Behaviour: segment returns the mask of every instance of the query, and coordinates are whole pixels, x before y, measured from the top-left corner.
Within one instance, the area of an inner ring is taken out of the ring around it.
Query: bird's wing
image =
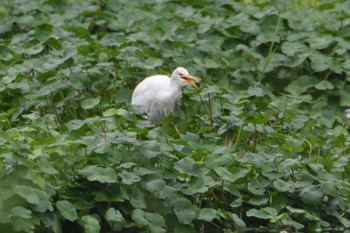
[[[132,105],[138,106],[136,105],[142,106],[146,103],[148,103],[160,98],[162,96],[160,96],[162,92],[167,90],[170,84],[170,78],[166,76],[162,75],[157,75],[146,78],[142,82],[138,84],[133,93],[132,98]]]

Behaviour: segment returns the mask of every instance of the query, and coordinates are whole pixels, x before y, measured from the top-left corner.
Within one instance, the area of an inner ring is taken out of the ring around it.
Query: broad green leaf
[[[204,66],[207,68],[211,69],[215,69],[220,67],[220,63],[219,63],[215,60],[210,58],[206,58],[204,61]]]
[[[34,210],[39,211],[37,212],[43,213],[46,211],[52,211],[53,207],[50,200],[50,196],[48,193],[38,189],[31,187],[23,185],[18,185],[14,188],[14,192],[18,195],[25,199],[29,203],[34,205]]]
[[[221,167],[214,168],[214,170],[222,179],[227,181],[230,182],[234,182],[239,179],[245,177],[250,170],[251,169],[242,169],[238,171],[235,171],[235,173],[233,173],[226,168],[227,167],[219,166]]]
[[[104,216],[107,221],[113,221],[120,222],[125,221],[125,220],[122,214],[119,210],[117,210],[112,207],[110,208],[106,211],[105,216]]]
[[[39,197],[39,196],[36,191],[36,190],[30,187],[22,185],[19,185],[15,187],[15,193],[22,197],[22,198],[26,199],[26,201],[32,204],[38,204],[40,200]]]
[[[332,43],[334,40],[333,36],[332,36],[328,34],[321,34],[321,36],[314,37],[310,37],[310,39],[308,41],[310,45],[310,48],[314,49],[318,49],[319,50],[324,49],[329,47],[330,43]]]
[[[103,112],[103,116],[106,117],[113,116],[118,114],[118,110],[115,108],[111,108],[107,109],[107,110]]]
[[[136,208],[144,209],[147,208],[146,201],[146,199],[145,192],[141,191],[139,188],[135,187],[134,187],[131,192],[131,193],[128,194],[128,197],[130,197],[130,202],[133,207]]]
[[[76,130],[81,128],[85,123],[85,121],[76,119],[77,120],[72,120],[67,123],[67,127],[71,130]]]
[[[192,158],[188,157],[185,158],[175,163],[174,168],[180,172],[188,175],[197,177],[201,176],[203,172],[202,172],[201,168]]]
[[[64,201],[57,201],[56,204],[57,209],[59,210],[63,217],[73,222],[74,221],[78,218],[78,217],[75,206],[70,202],[66,200],[62,200]]]
[[[293,81],[287,86],[285,90],[290,93],[297,96],[303,93],[309,89],[310,88],[316,85],[317,81],[314,77],[304,75],[304,76],[299,77],[297,80]]]
[[[122,178],[122,183],[129,185],[130,185],[137,182],[141,180],[141,178],[133,173],[125,171],[124,171],[118,175]]]
[[[295,190],[294,186],[293,186],[288,182],[286,182],[280,179],[276,179],[278,180],[273,181],[273,184],[275,188],[279,191],[284,192],[293,192]]]
[[[5,46],[0,45],[0,60],[7,61],[11,60],[13,57],[13,55],[12,55],[10,50]]]
[[[115,183],[119,182],[117,180],[118,177],[115,171],[110,167],[104,168],[96,166],[91,165],[79,170],[79,174],[84,176],[90,181],[97,181],[103,183]]]
[[[160,226],[164,226],[165,224],[165,220],[163,216],[162,216],[158,213],[148,213],[148,211],[145,215],[147,220],[151,223],[153,224],[151,225]]]
[[[88,82],[87,74],[82,72],[78,72],[80,73],[76,73],[70,74],[69,79],[71,83],[73,88],[77,90],[83,90],[88,87],[89,83]]]
[[[84,109],[91,109],[95,107],[100,103],[100,99],[98,98],[89,98],[87,99],[83,99],[85,100],[81,101],[81,107]]]
[[[207,208],[202,208],[198,213],[197,219],[202,220],[209,222],[212,222],[214,218],[218,217],[217,216],[217,212],[216,214],[217,211],[215,209]]]
[[[36,227],[40,224],[39,219],[39,218],[32,216],[34,217],[28,218],[26,218],[14,217],[12,221],[13,221],[12,224],[14,232],[34,232]]]
[[[338,91],[340,92],[340,106],[346,107],[350,107],[350,92],[342,90]]]
[[[52,36],[52,32],[53,26],[49,24],[45,24],[41,25],[36,28],[35,37],[37,39],[42,42],[46,41],[48,39]]]
[[[22,218],[27,219],[31,218],[32,215],[32,211],[29,210],[25,208],[20,206],[16,206],[11,209],[12,214],[17,217],[21,217]]]
[[[84,233],[100,233],[101,227],[99,222],[97,218],[91,215],[86,215],[81,218],[81,224],[84,230]]]
[[[334,86],[328,81],[324,80],[315,85],[315,88],[319,90],[330,90],[334,89]]]
[[[275,209],[271,207],[266,207],[258,210],[256,209],[249,209],[247,212],[247,216],[250,217],[255,217],[261,219],[272,219],[276,217],[277,217],[278,213],[279,212]]]
[[[164,233],[166,232],[164,228],[163,228],[165,225],[165,221],[164,217],[157,213],[152,213],[146,212],[140,209],[135,209],[132,213],[132,218],[137,224],[142,226],[147,225],[151,232],[154,233]]]
[[[166,185],[165,181],[163,180],[152,180],[154,181],[147,182],[146,185],[147,189],[159,198],[163,199],[167,199],[172,200],[177,196],[176,194],[177,190],[173,187]]]
[[[175,213],[180,223],[186,224],[190,224],[196,216],[197,210],[192,204],[190,201],[184,198],[179,198],[173,202],[174,210]]]
[[[143,226],[148,224],[148,222],[146,218],[145,217],[145,212],[143,210],[139,209],[134,209],[132,213],[132,218],[138,225]]]
[[[302,214],[306,212],[305,210],[291,207],[292,206],[286,206],[286,208],[287,208],[289,212],[297,214]]]
[[[152,69],[156,67],[161,66],[163,64],[163,60],[158,58],[151,57],[149,58],[145,61],[144,68],[148,69]]]
[[[149,191],[155,193],[157,193],[165,188],[166,184],[167,183],[163,180],[152,180],[154,181],[150,181],[146,183],[146,186]]]
[[[300,42],[284,42],[281,48],[283,53],[289,56],[294,56],[299,53],[306,53],[308,50],[305,44]]]
[[[306,204],[315,204],[320,202],[324,194],[321,189],[314,186],[308,186],[302,190],[300,194],[301,196],[302,201]]]
[[[78,26],[74,27],[67,27],[66,30],[74,33],[79,37],[82,38],[89,36],[90,36],[90,31],[84,27]]]
[[[249,199],[248,203],[249,203],[256,206],[261,206],[268,203],[269,199],[268,197],[263,197],[253,196],[253,197]],[[232,203],[229,205],[232,206]],[[241,205],[241,203],[238,204]]]
[[[208,176],[204,175],[206,176],[196,177],[194,177],[190,179],[190,181],[182,185],[181,192],[187,195],[194,195],[200,193],[204,193],[208,192],[209,189],[216,186],[218,182],[213,179],[212,177]]]
[[[34,140],[31,142],[30,143],[31,146],[39,146],[50,145],[56,142],[57,140],[57,138],[53,137],[46,137],[44,138],[39,138],[35,140]]]
[[[248,94],[251,96],[261,97],[266,95],[270,92],[267,89],[259,86],[250,86],[248,89]]]
[[[243,228],[246,227],[246,224],[237,214],[233,213],[228,213],[231,218],[234,222],[236,226]]]
[[[266,189],[267,186],[271,184],[270,183],[271,181],[266,178],[265,178],[262,176],[257,176],[259,177],[254,177],[248,184],[248,190],[252,193],[256,195],[263,195],[265,193]]]
[[[49,39],[44,42],[44,44],[48,45],[49,46],[54,49],[58,50],[62,50],[62,46],[59,40],[56,39],[52,37],[49,38]]]
[[[312,69],[316,72],[322,72],[330,68],[332,68],[333,63],[332,62],[332,58],[323,53],[322,53],[318,51],[312,51],[312,53],[310,53],[311,65]]]

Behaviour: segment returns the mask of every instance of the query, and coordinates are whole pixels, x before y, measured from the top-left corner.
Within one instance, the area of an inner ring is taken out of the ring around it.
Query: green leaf
[[[115,183],[119,182],[117,180],[118,176],[114,170],[115,169],[113,169],[109,167],[105,168],[99,167],[95,165],[91,165],[79,170],[79,174],[84,176],[90,181],[97,181],[103,183]]]
[[[295,189],[291,184],[280,179],[278,179],[274,181],[273,180],[273,184],[275,188],[279,191],[284,192],[293,192]]]
[[[330,43],[332,43],[334,40],[333,36],[332,36],[328,34],[320,34],[320,36],[312,37],[310,37],[310,39],[308,41],[310,45],[310,48],[315,49],[321,50],[329,47]]]
[[[163,180],[154,180],[146,183],[146,188],[155,195],[159,198],[163,199],[167,199],[172,200],[175,198],[176,198],[176,189],[173,187],[166,185],[166,182]]]
[[[248,203],[253,205],[260,206],[261,206],[268,203],[269,199],[270,198],[266,197],[253,196],[253,197],[249,199]],[[232,203],[229,205],[232,206]],[[241,205],[241,203],[238,204]]]
[[[59,210],[63,217],[67,219],[72,222],[76,220],[78,217],[75,207],[72,203],[66,200],[62,200],[64,201],[57,201],[56,204],[57,209]]]
[[[291,82],[286,88],[285,90],[290,93],[294,95],[298,96],[306,91],[310,88],[315,86],[317,82],[317,81],[314,77],[303,75],[296,80]]]
[[[91,109],[98,105],[100,103],[100,99],[98,98],[89,98],[87,99],[83,99],[85,100],[81,101],[81,107],[84,109]]]
[[[59,40],[56,39],[52,37],[49,38],[49,39],[44,42],[44,44],[48,45],[49,46],[54,49],[58,50],[62,50],[62,46]]]
[[[174,168],[180,172],[188,175],[198,177],[202,175],[202,171],[200,167],[192,158],[188,157],[185,158],[175,163]]]
[[[15,216],[20,217],[26,219],[28,219],[32,217],[32,211],[29,210],[23,207],[17,206],[11,209],[12,214]]]
[[[27,186],[21,185],[17,185],[14,190],[16,194],[17,194],[23,198],[27,200],[26,201],[32,204],[38,204],[40,200],[38,195],[36,191],[32,188]]]
[[[350,92],[343,90],[339,90],[340,94],[340,101],[339,105],[343,107],[350,107]]]
[[[75,119],[77,120],[72,120],[67,123],[67,126],[69,130],[76,130],[81,128],[85,123],[85,121],[81,120],[79,120]]]
[[[276,217],[277,217],[278,213],[279,212],[275,209],[271,207],[266,207],[259,210],[255,209],[249,209],[246,214],[247,214],[248,217],[255,217],[261,219],[272,219]]]
[[[122,183],[129,185],[130,185],[137,182],[141,180],[142,179],[138,176],[130,172],[124,171],[118,175],[122,178]]]
[[[50,38],[52,36],[52,32],[53,26],[49,24],[43,24],[36,28],[35,37],[37,39],[41,42],[43,42]]]
[[[94,216],[90,215],[86,215],[81,218],[81,224],[84,230],[84,233],[100,233],[101,227],[99,221]]]
[[[301,196],[302,201],[306,204],[310,204],[310,205],[319,203],[324,194],[320,189],[315,186],[308,186],[302,190],[300,194]]]
[[[162,65],[163,64],[163,60],[158,58],[151,57],[149,58],[145,61],[144,68],[149,69],[154,69],[154,68]]]
[[[334,86],[328,81],[324,80],[315,85],[315,88],[319,90],[330,90],[334,89]]]
[[[200,209],[200,210],[198,214],[197,219],[202,220],[209,222],[212,222],[215,217],[216,219],[217,215],[217,211],[215,209],[207,208],[204,208]]]
[[[107,110],[103,112],[103,116],[106,117],[117,115],[119,112],[116,108],[111,108],[107,109]],[[127,112],[125,109],[124,112],[125,110],[127,114]]]
[[[244,221],[236,214],[234,213],[228,213],[231,218],[234,222],[236,226],[243,228],[247,226],[246,225]]]
[[[307,46],[300,42],[284,42],[282,45],[281,50],[282,48],[282,52],[289,56],[294,56],[299,53],[304,53],[308,51]]]
[[[167,231],[163,228],[165,225],[165,221],[164,217],[157,213],[152,213],[146,212],[140,209],[135,209],[132,213],[132,218],[138,225],[143,226],[147,225],[151,232],[154,233],[164,233]]]
[[[148,222],[146,218],[145,217],[145,212],[143,210],[139,209],[134,209],[132,213],[132,218],[138,225],[143,226],[148,224]]]
[[[234,182],[241,178],[245,177],[248,173],[251,170],[249,169],[242,169],[238,171],[235,171],[235,173],[233,173],[226,168],[226,167],[221,166],[219,167],[214,168],[214,171],[223,179],[230,182]]]
[[[302,214],[306,212],[305,210],[291,207],[292,206],[286,206],[286,207],[290,213],[298,214]]]
[[[76,73],[70,74],[69,79],[71,83],[73,88],[77,90],[85,90],[83,89],[88,88],[89,83],[88,82],[87,74],[83,72],[79,73]]]
[[[174,210],[175,213],[180,223],[186,224],[190,224],[196,216],[196,212],[197,212],[196,208],[194,207],[190,201],[184,198],[179,198],[173,202]]]
[[[125,221],[125,220],[122,214],[119,210],[117,210],[112,207],[110,208],[106,211],[105,216],[104,216],[107,221],[112,221],[121,222]]]
[[[270,92],[267,89],[259,86],[250,86],[248,89],[248,94],[251,96],[261,97],[266,95]]]
[[[0,45],[0,60],[7,61],[11,60],[13,57],[13,55],[12,55],[10,50],[5,46]]]
[[[67,27],[66,30],[71,32],[75,33],[75,35],[81,38],[87,37],[90,36],[90,31],[85,28],[86,27],[77,26],[75,27]]]
[[[220,63],[219,63],[215,60],[210,58],[206,58],[204,61],[204,66],[207,68],[211,69],[215,69],[220,67]]]
[[[53,207],[50,200],[50,196],[48,193],[38,189],[31,187],[23,185],[17,185],[14,189],[15,193],[23,198],[29,203],[34,205],[34,210],[39,211],[37,212],[43,213],[49,210],[52,211]]]
[[[145,192],[141,191],[139,188],[135,187],[134,187],[131,192],[128,196],[130,197],[130,202],[134,208],[138,208],[143,209],[147,208],[146,201]]]

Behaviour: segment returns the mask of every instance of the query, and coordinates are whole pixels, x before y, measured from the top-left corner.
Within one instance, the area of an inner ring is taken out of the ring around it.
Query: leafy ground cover
[[[0,226],[1,232],[227,232],[236,232],[257,228],[292,231],[310,231],[350,228],[350,164],[348,123],[343,116],[343,109],[350,106],[350,87],[348,80],[350,72],[349,43],[350,1],[310,1],[310,5],[297,1],[257,1],[237,2],[224,0],[172,1],[47,0],[9,1],[4,0],[0,9],[0,108]],[[150,125],[143,117],[132,114],[129,103],[132,90],[143,77],[157,73],[169,74],[176,66],[184,66],[201,80],[199,90],[187,88],[176,114],[165,119],[161,126]]]

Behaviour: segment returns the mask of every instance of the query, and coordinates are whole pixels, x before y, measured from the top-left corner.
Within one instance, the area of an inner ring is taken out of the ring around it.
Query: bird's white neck
[[[182,94],[182,90],[183,86],[175,79],[171,78],[170,83],[169,93],[170,92],[171,92],[171,96],[174,96],[174,100],[176,101],[180,98]]]

